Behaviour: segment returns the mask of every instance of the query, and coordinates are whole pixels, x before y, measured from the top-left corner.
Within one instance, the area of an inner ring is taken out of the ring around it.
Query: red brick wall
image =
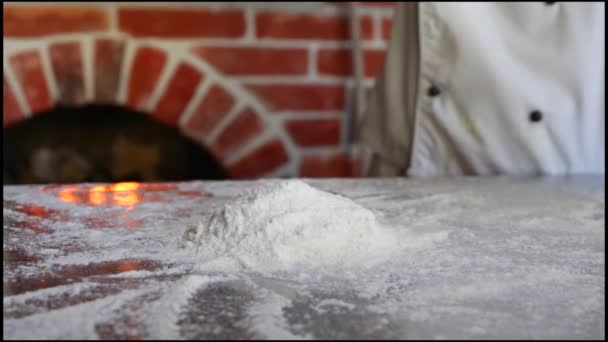
[[[89,3],[83,4],[3,4],[4,27],[4,127],[51,107],[56,103],[75,104],[97,102],[123,105],[148,112],[162,122],[176,127],[211,150],[224,164],[236,179],[266,176],[336,177],[360,175],[360,162],[357,156],[349,155],[344,135],[353,93],[350,34],[346,3],[330,2],[249,4],[245,3]],[[382,64],[391,22],[393,4],[389,2],[360,2],[360,24],[365,65],[365,86],[370,87]]]

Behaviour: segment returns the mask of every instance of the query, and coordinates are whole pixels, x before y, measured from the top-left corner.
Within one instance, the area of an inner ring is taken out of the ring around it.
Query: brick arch
[[[230,81],[210,65],[182,50],[130,40],[122,37],[99,36],[89,40],[69,39],[51,39],[45,46],[16,48],[8,54],[8,63],[5,63],[3,80],[4,110],[3,120],[5,128],[36,113],[50,109],[56,104],[75,105],[90,103],[114,104],[149,113],[156,119],[168,125],[175,127],[213,153],[233,178],[253,178],[273,175],[294,165],[293,143],[282,126],[275,123],[265,107],[246,89]]]

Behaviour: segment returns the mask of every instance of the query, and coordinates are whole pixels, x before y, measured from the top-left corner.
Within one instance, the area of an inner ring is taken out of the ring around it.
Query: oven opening
[[[134,181],[147,182],[227,179],[227,173],[215,157],[201,144],[184,135],[177,127],[171,127],[154,119],[151,115],[115,105],[88,105],[77,107],[58,106],[46,112],[37,113],[26,119],[4,129],[4,184],[80,183],[85,182],[123,182]]]

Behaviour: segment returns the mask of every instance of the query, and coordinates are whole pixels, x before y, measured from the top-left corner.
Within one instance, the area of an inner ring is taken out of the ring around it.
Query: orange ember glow
[[[110,187],[112,191],[116,192],[121,191],[132,191],[137,190],[140,186],[140,184],[136,182],[121,182],[123,183],[118,183],[114,184]]]
[[[63,202],[78,203],[86,203],[97,206],[111,202],[117,205],[125,207],[129,210],[135,205],[141,201],[141,194],[137,193],[141,187],[140,183],[132,182],[123,182],[110,185],[100,185],[94,186],[88,189],[82,186],[75,185],[65,187],[59,191],[58,196]]]
[[[89,192],[107,192],[109,188],[108,186],[98,185],[99,186],[95,186],[90,189]]]
[[[60,191],[58,195],[61,200],[65,202],[75,203],[78,199],[75,195],[74,193],[78,190],[79,186],[69,186],[64,188]]]
[[[127,207],[127,209],[132,209],[134,205],[138,203],[140,201],[140,197],[138,193],[129,191],[130,192],[117,192],[113,194],[113,199],[114,201],[117,205]]]
[[[93,191],[91,190],[88,195],[88,200],[90,204],[97,206],[103,204],[107,202],[106,195],[102,192],[97,191]]]
[[[123,182],[114,184],[109,188],[114,192],[113,197],[114,203],[118,204],[116,205],[127,207],[128,210],[132,209],[134,205],[141,201],[141,195],[136,191],[140,188],[140,184],[135,182]]]

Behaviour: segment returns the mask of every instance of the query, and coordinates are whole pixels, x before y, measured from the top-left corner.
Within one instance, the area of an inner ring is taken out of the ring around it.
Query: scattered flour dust
[[[188,228],[180,240],[180,246],[194,249],[204,262],[219,258],[229,258],[238,262],[240,266],[254,268],[283,268],[299,265],[305,266],[334,265],[372,260],[376,252],[387,251],[393,241],[385,230],[380,227],[371,211],[342,196],[319,190],[299,180],[264,180],[258,182],[257,186],[243,193],[202,219],[197,226]]]

